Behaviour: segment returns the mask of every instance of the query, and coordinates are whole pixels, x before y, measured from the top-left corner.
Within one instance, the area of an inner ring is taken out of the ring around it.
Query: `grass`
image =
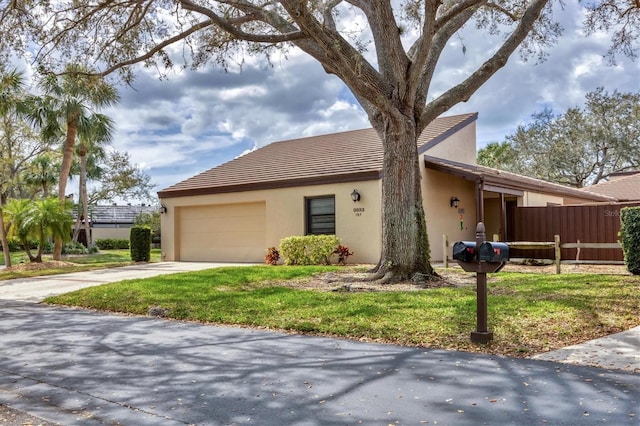
[[[97,253],[82,255],[63,255],[62,261],[74,264],[63,266],[51,266],[48,264],[39,265],[35,264],[29,264],[28,258],[24,252],[12,252],[11,255],[12,266],[24,265],[23,267],[12,269],[13,270],[0,269],[0,281],[4,280],[66,273],[123,266],[132,264],[129,250],[104,250]],[[160,259],[160,249],[151,249],[151,262],[158,262]],[[51,255],[43,255],[43,261],[48,262],[52,260]],[[0,255],[0,265],[4,265],[4,258]]]
[[[493,275],[489,287],[489,329],[494,332],[494,340],[486,345],[471,344],[469,336],[476,326],[474,287],[446,287],[419,291],[353,292],[331,292],[296,288],[295,280],[308,279],[311,275],[337,269],[333,267],[255,267],[224,268],[129,281],[91,288],[48,299],[48,303],[71,305],[109,311],[145,315],[150,307],[157,306],[168,309],[170,318],[210,323],[238,325],[397,344],[525,356],[562,347],[627,329],[640,324],[640,277],[609,275],[581,274],[561,275],[506,273]]]

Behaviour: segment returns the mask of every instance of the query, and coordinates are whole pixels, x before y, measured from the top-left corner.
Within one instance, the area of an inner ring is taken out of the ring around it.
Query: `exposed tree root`
[[[443,281],[439,275],[435,273],[431,274],[415,273],[410,277],[403,275],[391,270],[379,270],[376,272],[369,271],[364,274],[339,274],[331,273],[325,274],[323,281],[337,285],[335,291],[351,291],[351,288],[361,284],[365,286],[380,287],[390,286],[402,284],[408,284],[417,285],[425,287],[439,287],[438,283]]]

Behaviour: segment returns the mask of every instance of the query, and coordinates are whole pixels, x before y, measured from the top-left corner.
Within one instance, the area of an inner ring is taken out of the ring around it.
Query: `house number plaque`
[[[364,208],[354,208],[353,211],[355,214],[355,216],[361,216],[362,214],[365,210]]]

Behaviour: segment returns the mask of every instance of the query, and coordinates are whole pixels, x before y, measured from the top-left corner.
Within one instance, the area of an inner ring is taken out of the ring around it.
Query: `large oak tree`
[[[560,35],[560,28],[552,19],[552,0],[279,0],[165,0],[71,1],[41,2],[30,0],[2,0],[0,37],[6,48],[19,49],[31,45],[39,46],[35,60],[48,67],[58,58],[87,56],[94,59],[105,75],[117,71],[127,80],[132,79],[136,63],[171,67],[176,56],[184,58],[187,66],[200,67],[211,61],[224,65],[232,51],[269,56],[273,49],[297,47],[317,60],[325,70],[341,79],[356,97],[383,142],[383,240],[378,275],[390,280],[408,277],[415,272],[432,273],[422,200],[416,139],[430,122],[459,102],[465,101],[507,63],[508,58],[521,46],[526,53],[538,52]],[[462,27],[475,23],[496,37],[495,48],[488,53],[485,61],[449,89],[432,99],[429,95],[438,62],[448,42]],[[613,48],[633,56],[637,30],[627,22],[637,23],[639,5],[637,0],[607,0],[594,3],[588,17],[593,19],[592,28],[600,25],[615,32]],[[367,26],[363,33],[355,34],[350,19],[357,14]],[[22,37],[6,37],[20,30]],[[362,34],[371,39],[371,43],[363,43]]]

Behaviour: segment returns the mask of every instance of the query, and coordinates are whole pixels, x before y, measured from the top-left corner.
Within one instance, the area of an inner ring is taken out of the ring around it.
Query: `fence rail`
[[[578,241],[574,243],[560,243],[560,235],[554,235],[554,241],[544,242],[529,242],[525,241],[505,242],[511,248],[525,250],[554,249],[554,263],[556,267],[556,274],[561,274],[561,264],[562,260],[561,253],[561,249],[577,249],[576,260],[564,260],[563,262],[568,263],[619,264],[624,262],[616,261],[595,261],[591,260],[583,261],[580,260],[580,249],[618,249],[623,250],[619,242],[611,243],[586,243]],[[445,268],[448,267],[449,262],[453,260],[448,257],[448,253],[449,241],[447,235],[443,235],[443,242],[444,264]],[[493,240],[498,241],[495,234]]]

